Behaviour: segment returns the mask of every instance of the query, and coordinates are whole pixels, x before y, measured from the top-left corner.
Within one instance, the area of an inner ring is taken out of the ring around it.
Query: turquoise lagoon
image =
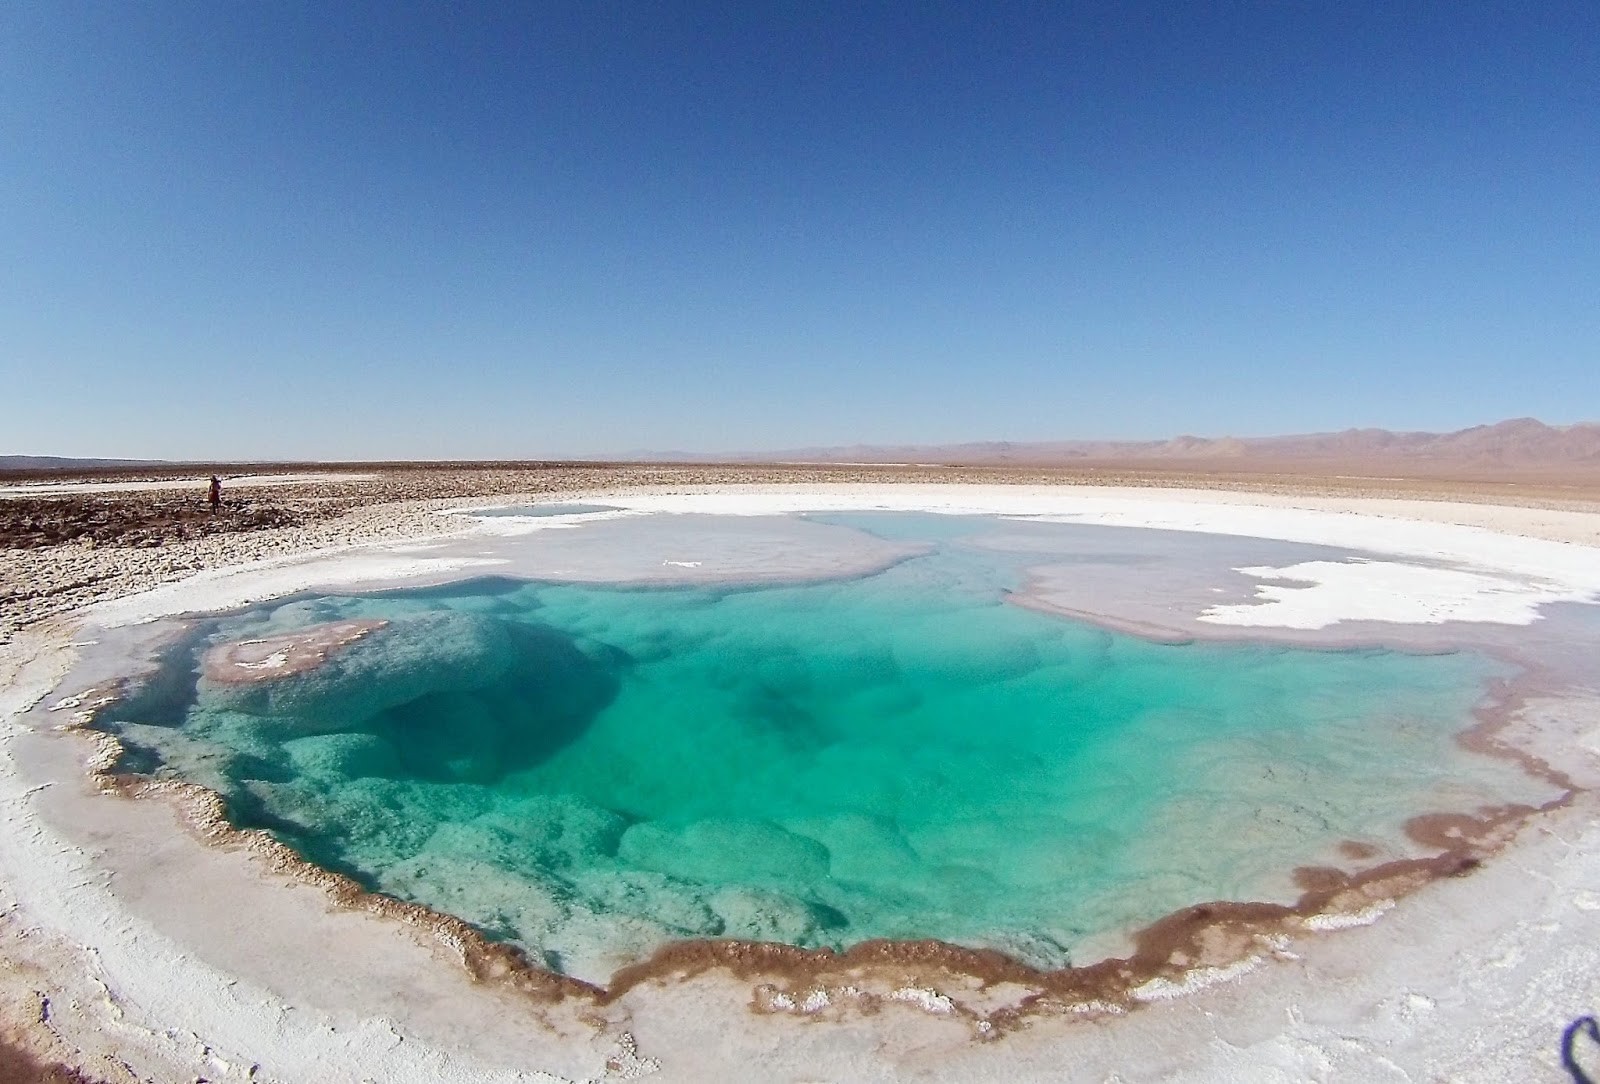
[[[457,915],[558,969],[597,981],[670,940],[719,937],[841,947],[872,938],[930,938],[999,949],[1042,968],[1085,962],[1164,913],[1208,899],[1294,898],[1293,867],[1334,861],[1339,841],[1359,838],[1399,855],[1408,816],[1526,795],[1531,784],[1511,766],[1464,751],[1454,740],[1500,665],[1480,655],[1308,650],[1258,643],[1160,645],[1010,604],[1018,560],[960,545],[960,522],[904,516],[856,519],[853,526],[930,543],[931,551],[864,578],[786,586],[625,587],[488,580],[385,594],[302,598],[208,621],[160,675],[101,723],[122,736],[131,768],[192,778],[223,793],[236,823],[268,829],[309,858],[383,892]],[[349,618],[386,618],[390,625],[310,672],[242,687],[209,683],[192,664],[205,646]]]

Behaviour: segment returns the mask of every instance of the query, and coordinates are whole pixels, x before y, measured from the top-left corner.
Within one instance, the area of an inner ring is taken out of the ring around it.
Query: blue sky
[[[1442,430],[1524,414],[1559,423],[1600,418],[1600,4],[1443,3],[503,4],[97,3],[12,0],[0,12],[0,453],[200,458],[405,458],[591,455],[640,449],[749,450],[820,444],[1269,434],[1367,425]]]

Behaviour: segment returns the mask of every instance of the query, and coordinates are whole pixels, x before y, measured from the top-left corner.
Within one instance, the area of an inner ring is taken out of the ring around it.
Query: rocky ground
[[[300,485],[251,486],[248,477],[225,480],[223,506],[214,513],[206,503],[203,476],[188,490],[161,489],[31,495],[23,483],[0,497],[0,643],[21,626],[97,599],[113,597],[175,580],[203,569],[334,546],[445,532],[450,525],[432,513],[466,498],[550,495],[604,487],[766,480],[777,474],[803,481],[814,475],[839,478],[845,471],[797,472],[581,467],[457,468],[389,470],[350,480],[319,478]],[[80,479],[33,476],[36,483],[55,485]],[[111,474],[118,482],[138,480]]]
[[[209,535],[301,525],[306,515],[272,503],[234,499],[215,510],[188,497],[134,499],[68,495],[42,498],[18,497],[7,501],[0,522],[0,546],[9,549],[31,549],[67,543],[132,547],[154,547]]]

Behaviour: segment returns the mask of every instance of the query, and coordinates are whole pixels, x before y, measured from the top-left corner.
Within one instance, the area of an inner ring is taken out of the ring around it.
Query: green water
[[[307,599],[216,621],[207,642],[262,636],[338,618],[387,617],[393,624],[310,673],[239,689],[186,678],[183,664],[113,719],[136,766],[179,774],[222,790],[238,822],[269,828],[312,858],[386,892],[459,915],[569,971],[596,979],[678,937],[733,937],[839,947],[873,937],[936,938],[1001,949],[1044,967],[1082,959],[1084,945],[1205,899],[1291,897],[1291,868],[1330,859],[1340,839],[1398,840],[1403,820],[1422,809],[1469,808],[1528,786],[1513,770],[1453,744],[1494,665],[1471,654],[1412,656],[1382,651],[1317,652],[1248,645],[1161,646],[1008,605],[1001,594],[1014,570],[947,546],[865,580],[758,589],[639,589],[487,582],[392,595]]]

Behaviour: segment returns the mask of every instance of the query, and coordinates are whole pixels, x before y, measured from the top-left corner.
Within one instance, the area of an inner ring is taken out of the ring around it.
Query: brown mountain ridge
[[[939,445],[860,445],[792,450],[738,458],[746,460],[835,463],[907,463],[969,465],[1080,465],[1140,462],[1269,468],[1276,463],[1381,464],[1385,462],[1438,467],[1600,470],[1600,423],[1551,426],[1529,417],[1445,433],[1403,432],[1369,428],[1327,433],[1266,437],[1201,437],[1186,435],[1160,441],[1103,441],[981,442]]]

